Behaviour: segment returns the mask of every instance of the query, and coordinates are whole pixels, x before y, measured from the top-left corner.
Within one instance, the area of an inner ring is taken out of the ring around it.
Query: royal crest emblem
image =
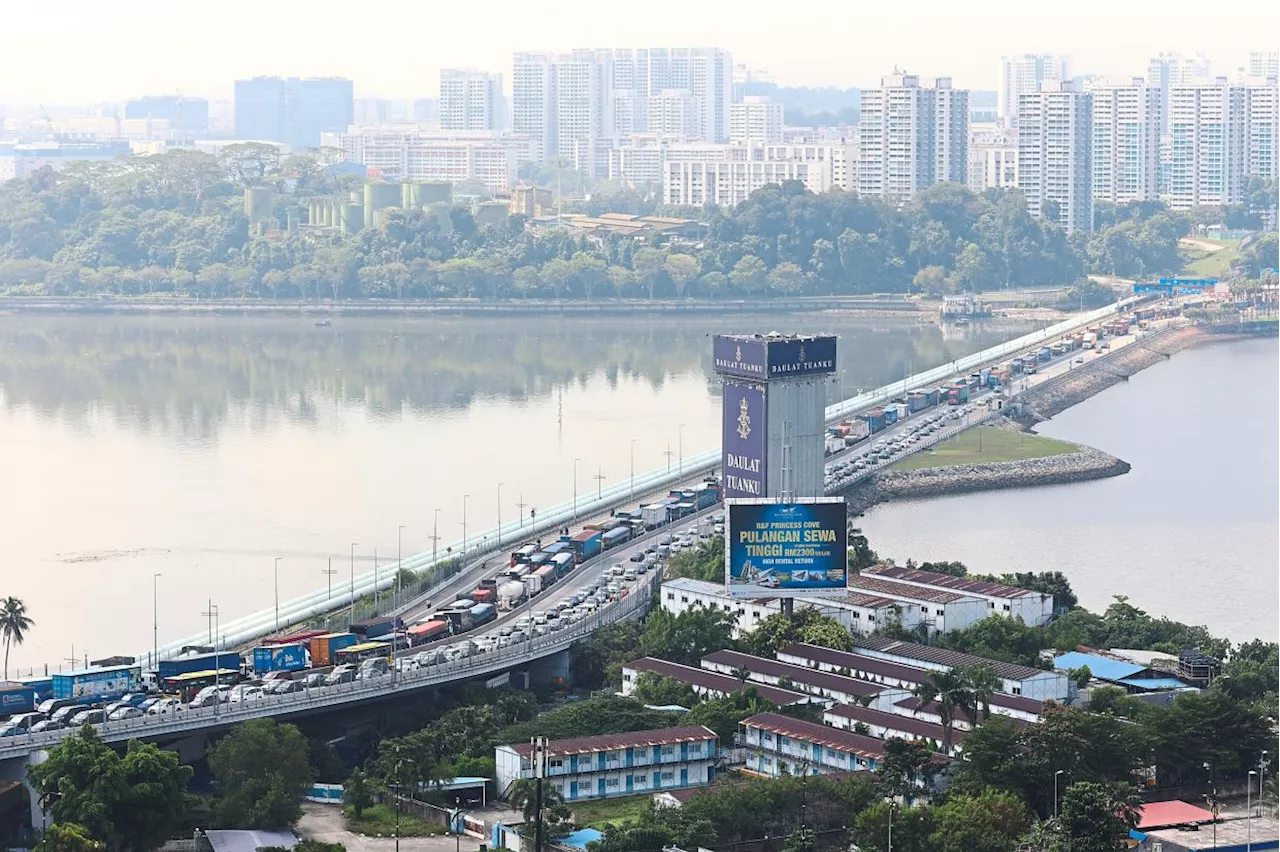
[[[805,350],[802,344],[799,349],[798,358],[799,362],[802,364],[806,362],[806,355]]]
[[[737,432],[742,440],[746,440],[750,434],[752,426],[748,403],[746,399],[741,399],[739,407],[740,412],[737,419],[738,425]]]
[[[742,360],[742,350],[740,344],[736,347],[734,360],[739,364]]]

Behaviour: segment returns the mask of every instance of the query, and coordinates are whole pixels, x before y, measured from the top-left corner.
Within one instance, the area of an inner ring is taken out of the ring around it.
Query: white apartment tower
[[[678,89],[666,89],[648,97],[647,124],[649,133],[672,137],[683,140],[695,139],[702,136],[703,115],[700,108],[700,100],[692,95],[688,90]]]
[[[1018,185],[1017,174],[1018,144],[1016,131],[987,124],[982,130],[974,130],[970,136],[968,151],[969,162],[967,183],[970,190],[977,194],[989,189],[1016,189]]]
[[[883,78],[881,89],[862,92],[859,131],[859,155],[857,190],[860,195],[887,199],[899,203],[907,201],[918,191],[940,181],[967,182],[968,91],[952,89],[949,77],[922,81],[917,75],[894,74]]]
[[[1151,201],[1160,198],[1158,181],[1162,122],[1160,90],[1140,78],[1095,80],[1088,88],[1092,101],[1092,179],[1094,200],[1121,204],[1136,201]]]
[[[1244,91],[1244,104],[1247,116],[1247,129],[1245,175],[1276,181],[1280,176],[1280,162],[1278,145],[1280,134],[1280,90],[1275,77],[1250,79],[1241,87]]]
[[[746,96],[739,102],[730,105],[729,141],[733,144],[747,144],[753,142],[769,144],[782,142],[784,120],[783,105],[761,96]]]
[[[612,134],[612,112],[608,108],[613,73],[608,52],[581,50],[566,56],[556,57],[552,64],[554,84],[554,121],[556,137],[556,155],[562,162],[573,162],[577,143]]]
[[[512,86],[512,132],[530,137],[531,155],[536,162],[545,162],[555,157],[557,144],[555,115],[556,95],[553,56],[545,53],[515,53],[513,63]]]
[[[1164,132],[1169,133],[1172,114],[1170,108],[1169,95],[1171,87],[1190,84],[1196,81],[1210,78],[1210,67],[1208,59],[1201,54],[1186,56],[1176,53],[1161,53],[1149,61],[1147,83],[1160,91],[1161,109],[1164,121]]]
[[[1067,57],[1053,54],[1022,54],[1001,57],[1001,81],[998,93],[998,116],[1006,127],[1016,127],[1018,122],[1019,98],[1021,94],[1038,92],[1042,83],[1069,80]]]
[[[1229,85],[1225,79],[1171,86],[1169,94],[1170,110],[1170,139],[1168,200],[1171,208],[1182,210],[1204,205],[1218,206],[1236,203],[1242,197],[1247,153],[1248,123],[1245,88]]]
[[[1274,81],[1280,78],[1280,53],[1272,52],[1267,53],[1255,52],[1250,54],[1247,72],[1249,77]]]
[[[462,132],[503,130],[506,122],[506,112],[502,75],[467,69],[441,69],[439,93],[440,103],[440,126],[443,131]]]
[[[1093,211],[1093,195],[1091,181],[1092,154],[1091,149],[1092,133],[1091,96],[1071,83],[1043,83],[1040,92],[1020,94],[1018,112],[1018,182],[1032,216],[1043,217],[1051,205],[1057,207],[1057,220],[1067,233],[1092,229]]]

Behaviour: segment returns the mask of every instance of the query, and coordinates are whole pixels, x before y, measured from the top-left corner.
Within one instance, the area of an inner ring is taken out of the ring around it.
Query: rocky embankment
[[[1205,333],[1196,328],[1186,327],[1157,334],[1129,345],[1114,353],[1080,366],[1063,376],[1020,395],[1013,417],[1026,427],[1048,419],[1147,368],[1204,339]]]
[[[955,494],[978,491],[1080,482],[1120,475],[1131,470],[1128,463],[1091,447],[1080,446],[1076,452],[1035,459],[974,465],[961,465],[905,471],[886,471],[856,485],[845,494],[850,515],[858,515],[877,504],[891,500]]]

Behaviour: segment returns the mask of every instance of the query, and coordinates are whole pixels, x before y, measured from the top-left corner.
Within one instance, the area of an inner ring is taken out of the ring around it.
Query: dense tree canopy
[[[269,719],[256,719],[237,725],[215,745],[208,755],[209,766],[218,784],[215,812],[221,825],[230,828],[279,829],[291,826],[301,817],[301,801],[303,790],[313,779],[306,740],[294,725],[277,723]]]

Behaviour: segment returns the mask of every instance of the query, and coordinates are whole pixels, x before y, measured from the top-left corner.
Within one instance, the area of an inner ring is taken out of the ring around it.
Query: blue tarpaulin
[[[585,828],[574,832],[559,841],[563,845],[575,848],[585,849],[588,843],[602,839],[603,835],[600,831],[590,828]]]
[[[1093,676],[1103,680],[1116,681],[1131,677],[1145,671],[1147,667],[1095,655],[1076,652],[1069,652],[1054,658],[1054,668],[1061,671],[1087,666]]]

